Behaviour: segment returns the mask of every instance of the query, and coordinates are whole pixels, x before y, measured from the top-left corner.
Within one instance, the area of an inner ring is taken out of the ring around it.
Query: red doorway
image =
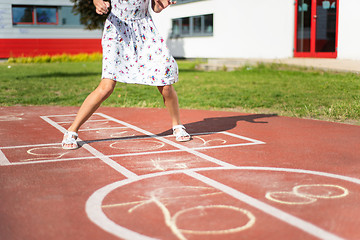
[[[337,56],[338,23],[338,16],[339,0],[295,0],[295,32],[294,57],[307,57],[330,58],[336,58]]]

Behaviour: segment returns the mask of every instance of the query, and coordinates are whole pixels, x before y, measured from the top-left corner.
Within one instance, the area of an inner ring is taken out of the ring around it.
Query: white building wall
[[[55,6],[74,6],[69,0],[31,0],[33,1],[25,0],[0,0],[0,39],[29,38],[41,38],[60,39],[64,39],[68,38],[73,39],[94,38],[101,38],[102,30],[96,30],[92,31],[86,30],[80,27],[55,27],[48,26],[44,27],[32,26],[13,26],[12,21],[12,4],[21,5],[37,5],[48,6],[46,5]]]
[[[338,38],[338,59],[349,59],[360,60],[360,12],[359,14],[360,8],[360,0],[340,0],[339,7],[339,15]]]
[[[212,37],[190,37],[174,39],[167,39],[168,45],[174,56],[178,57],[195,58],[285,58],[293,56],[294,28],[294,2],[287,0],[210,0],[206,0],[197,2],[173,6],[159,14],[153,14],[154,19],[160,32],[167,38],[171,32],[171,19],[176,18],[214,13],[214,33]]]

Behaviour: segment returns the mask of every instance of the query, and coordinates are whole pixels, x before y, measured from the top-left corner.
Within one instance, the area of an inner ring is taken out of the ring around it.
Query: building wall
[[[195,2],[173,6],[159,14],[153,14],[154,19],[160,32],[167,38],[168,45],[175,57],[198,58],[286,58],[293,57],[295,21],[295,14],[294,1],[286,0],[205,0],[203,1]],[[356,9],[360,9],[360,0],[339,0],[338,45],[337,59],[360,59],[360,49],[359,45],[360,41],[360,15]],[[171,19],[210,13],[214,13],[214,35],[211,37],[189,37],[174,39],[169,38],[171,31]]]
[[[339,7],[339,17],[338,36],[339,34],[338,41],[338,59],[351,59],[360,60],[360,16],[359,12],[360,6],[360,0],[340,0]]]
[[[159,30],[167,39],[168,46],[176,57],[197,58],[283,58],[292,57],[293,53],[294,23],[294,6],[293,1],[285,0],[254,0],[250,1],[246,0],[206,0],[171,7],[159,14],[152,14]],[[214,13],[214,33],[212,37],[192,37],[173,39],[168,38],[171,32],[171,19],[175,18]]]
[[[52,55],[56,54],[67,53],[73,54],[78,53],[85,52],[89,53],[94,52],[101,52],[101,37],[102,31],[100,30],[89,31],[80,26],[75,27],[45,26],[14,26],[12,22],[12,4],[21,5],[61,6],[74,6],[69,0],[31,0],[0,0],[0,43],[1,47],[0,52],[0,58],[7,58],[11,56],[28,56],[48,54]]]

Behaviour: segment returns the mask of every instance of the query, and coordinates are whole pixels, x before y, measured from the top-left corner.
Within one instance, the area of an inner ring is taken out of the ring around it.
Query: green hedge
[[[70,55],[71,54],[53,55],[54,56],[47,55],[31,57],[22,57],[12,58],[12,57],[8,59],[8,63],[39,63],[60,62],[90,62],[101,61],[102,59],[102,54],[100,53],[94,53],[90,54],[84,53],[80,53],[82,54]]]

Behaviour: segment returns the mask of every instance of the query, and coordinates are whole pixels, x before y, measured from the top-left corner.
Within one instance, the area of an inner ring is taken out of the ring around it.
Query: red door
[[[338,21],[338,16],[339,0],[295,0],[295,38],[294,57],[308,57],[331,58],[336,58],[337,56]]]

